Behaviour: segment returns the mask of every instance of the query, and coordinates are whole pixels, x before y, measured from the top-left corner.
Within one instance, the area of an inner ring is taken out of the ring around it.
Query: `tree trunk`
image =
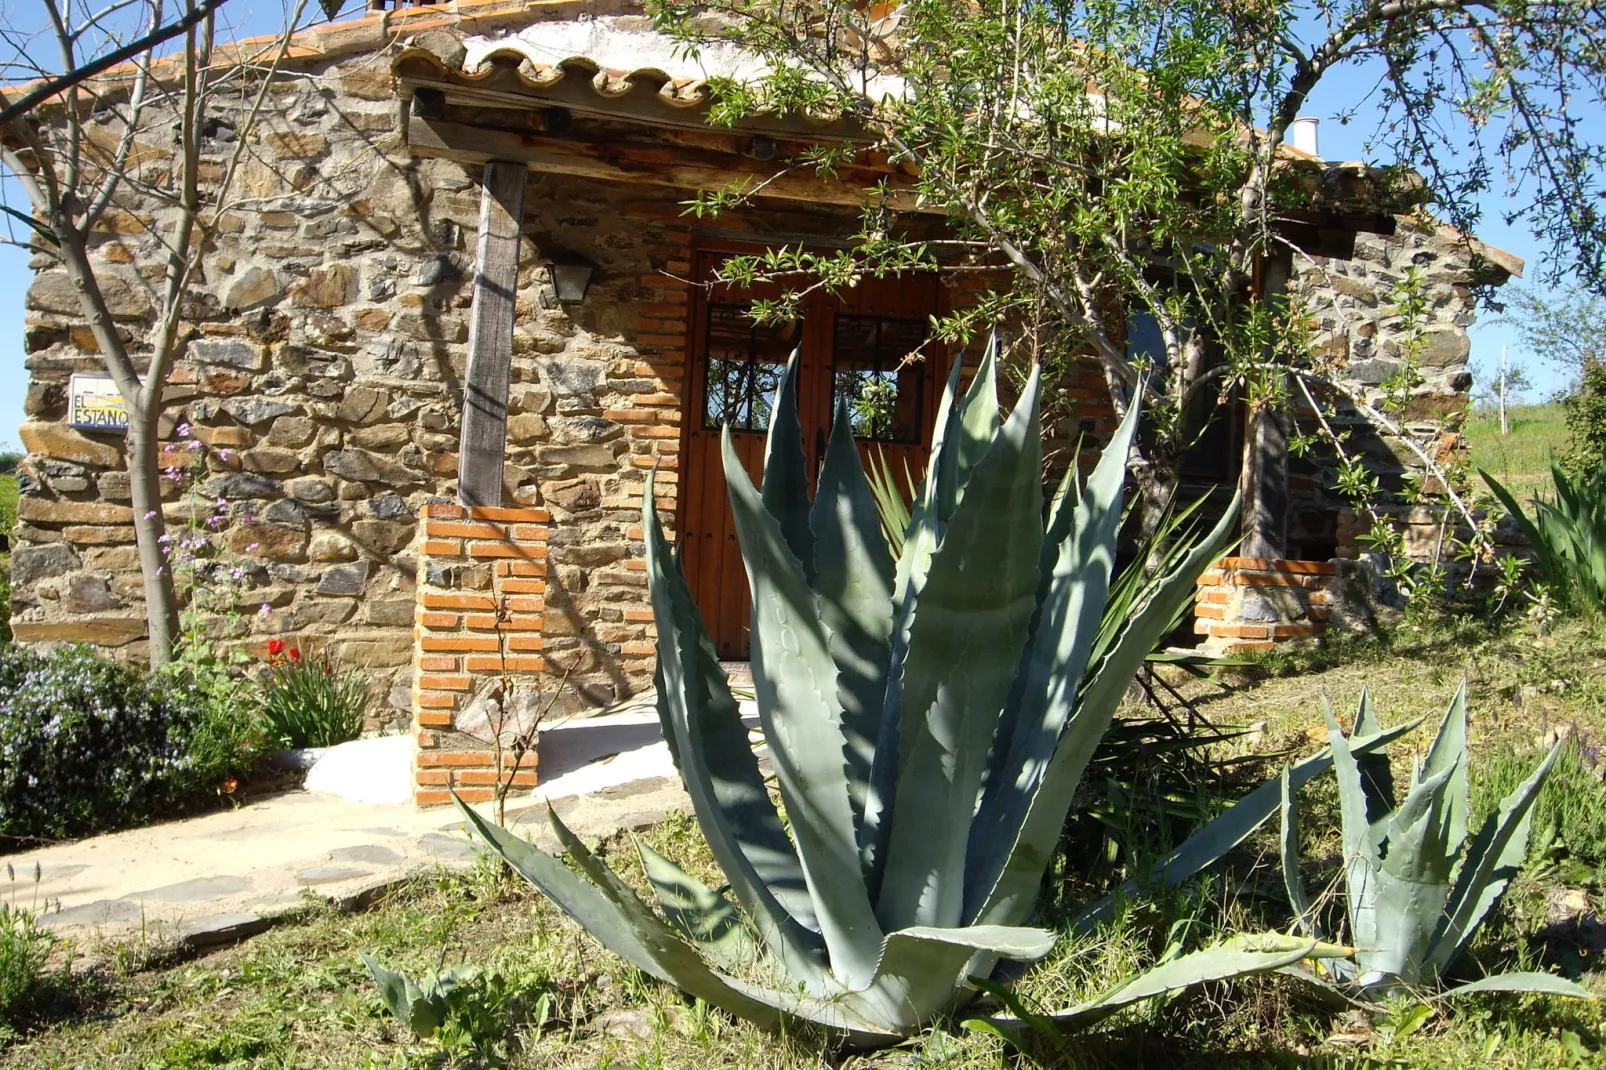
[[[130,406],[130,419],[126,443],[127,467],[130,483],[134,524],[145,595],[150,663],[155,668],[172,661],[179,631],[178,605],[172,570],[174,546],[163,541],[166,529],[162,508],[156,427],[159,407],[140,412]]]
[[[162,509],[156,430],[163,391],[158,383],[144,399],[137,370],[113,324],[84,245],[66,213],[60,211],[51,219],[61,240],[62,261],[76,289],[84,313],[108,371],[116,383],[130,417],[125,442],[126,466],[130,480],[133,520],[145,594],[150,663],[156,668],[172,660],[178,633],[178,603],[164,538],[166,530]]]
[[[1281,559],[1287,555],[1287,515],[1289,504],[1287,480],[1287,438],[1284,413],[1268,405],[1252,415],[1246,433],[1243,467],[1240,486],[1243,502],[1241,556],[1256,558]]]
[[[1279,559],[1287,556],[1287,516],[1289,505],[1287,461],[1288,424],[1292,417],[1276,399],[1287,394],[1286,389],[1266,392],[1273,400],[1252,414],[1246,432],[1240,489],[1243,497],[1241,554],[1245,557]],[[1285,247],[1267,252],[1261,265],[1259,285],[1260,301],[1275,310],[1285,310],[1288,287],[1292,273],[1292,253]],[[1270,346],[1263,357],[1269,362],[1274,356]]]
[[[1181,457],[1173,451],[1159,445],[1144,448],[1135,441],[1129,451],[1128,468],[1138,489],[1139,498],[1134,508],[1137,520],[1135,534],[1138,547],[1144,547],[1160,529],[1174,502],[1180,481]],[[1150,568],[1156,563],[1156,556],[1164,547],[1155,545],[1149,547]]]

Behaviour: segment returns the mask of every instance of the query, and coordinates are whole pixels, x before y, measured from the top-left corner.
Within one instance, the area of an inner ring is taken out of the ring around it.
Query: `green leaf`
[[[1379,864],[1369,875],[1375,906],[1375,936],[1369,945],[1357,939],[1356,960],[1367,988],[1391,990],[1399,986],[1414,987],[1427,980],[1422,971],[1435,926],[1443,914],[1449,895],[1452,860],[1445,852],[1444,794],[1460,762],[1418,782],[1386,823]]]
[[[871,978],[882,938],[861,873],[856,828],[850,801],[840,709],[836,701],[836,673],[814,596],[774,517],[766,510],[735,451],[728,427],[722,439],[725,475],[752,595],[751,665],[760,716],[802,866],[834,974],[848,988],[859,988]]]
[[[1359,948],[1376,949],[1379,945],[1376,896],[1376,874],[1380,862],[1377,842],[1367,815],[1367,802],[1358,762],[1334,715],[1328,700],[1323,695],[1322,706],[1329,737],[1333,765],[1338,785],[1345,869],[1346,899],[1350,923],[1350,939]]]
[[[1100,997],[1077,1006],[1045,1015],[1061,1026],[1084,1027],[1124,1007],[1206,982],[1231,979],[1281,969],[1309,956],[1318,946],[1315,940],[1300,940],[1276,934],[1255,934],[1235,937],[1217,946],[1188,954],[1161,965],[1117,986]]]
[[[1281,822],[1280,855],[1283,879],[1290,903],[1295,912],[1295,927],[1315,939],[1320,937],[1313,908],[1299,870],[1299,827],[1297,798],[1292,787],[1289,767],[1285,765],[1278,780],[1281,798]]]
[[[1196,578],[1220,556],[1222,548],[1232,540],[1240,501],[1236,496],[1218,524],[1172,571],[1157,582],[1153,594],[1134,616],[1083,691],[1037,790],[1033,793],[1018,832],[1003,829],[1010,845],[998,877],[987,882],[988,892],[975,913],[976,922],[1007,923],[1028,917],[1034,903],[1042,874],[1050,860],[1081,775],[1140,665],[1194,594]]]
[[[1000,408],[996,382],[998,338],[996,330],[989,334],[980,365],[965,395],[959,414],[959,434],[953,456],[955,463],[944,468],[944,476],[952,480],[952,486],[942,494],[942,499],[953,502],[951,508],[957,509],[968,487],[972,472],[988,456],[1000,431]]]
[[[885,453],[878,444],[871,459],[869,475],[876,506],[888,544],[894,559],[900,558],[911,519],[911,502],[915,495],[905,496],[897,482]]]
[[[1038,560],[1042,535],[1041,434],[1038,407],[1039,372],[1034,368],[1023,394],[986,456],[976,466],[934,558],[910,633],[899,732],[900,767],[886,864],[876,914],[888,931],[912,925],[952,926],[960,922],[964,906],[964,869],[968,837],[997,721],[1012,687],[1036,598]]]
[[[1440,974],[1449,968],[1481,921],[1503,893],[1511,878],[1519,871],[1526,858],[1533,806],[1541,787],[1550,774],[1566,742],[1559,741],[1530,776],[1502,801],[1496,813],[1491,815],[1468,848],[1446,908],[1428,954],[1428,961]]]
[[[549,817],[554,831],[570,852],[573,861],[598,881],[592,884],[550,855],[487,820],[453,796],[469,827],[496,850],[508,863],[605,946],[643,972],[681,988],[715,1006],[768,1027],[779,1022],[772,1006],[734,987],[705,964],[695,949],[681,940],[636,897],[633,891],[590,854],[550,810]]]
[[[967,848],[967,919],[974,915],[1003,865],[1070,718],[1106,604],[1121,516],[1127,452],[1137,427],[1140,404],[1134,401],[1080,495],[1061,494],[1039,558],[1036,625],[1016,671],[1016,679],[993,742],[987,785]]]
[[[18,220],[34,231],[42,238],[50,244],[59,246],[59,241],[53,229],[31,215],[27,214],[5,205],[0,205],[0,211]]]
[[[1169,887],[1179,885],[1223,857],[1246,839],[1279,809],[1281,797],[1280,777],[1262,783],[1200,829],[1184,843],[1151,868],[1143,883],[1155,887]],[[1325,749],[1293,765],[1288,771],[1290,790],[1296,791],[1332,765],[1331,748]],[[1349,740],[1352,753],[1363,754],[1381,747],[1419,726],[1419,719],[1385,731],[1374,738]],[[1080,912],[1072,924],[1081,930],[1113,916],[1114,898],[1106,895]],[[1130,897],[1141,893],[1143,885],[1130,881],[1122,885],[1119,894]]]
[[[1365,755],[1356,755],[1366,797],[1368,821],[1375,825],[1393,811],[1395,804],[1391,762],[1386,752],[1378,751]],[[1381,726],[1377,721],[1369,687],[1363,684],[1355,722],[1351,732],[1352,739],[1381,733]]]
[[[898,749],[904,668],[913,621],[944,526],[938,495],[939,475],[944,465],[953,464],[959,409],[955,401],[962,361],[956,356],[952,363],[936,417],[927,471],[913,505],[901,555],[895,568],[886,694],[874,753],[869,788],[862,817],[862,858],[866,884],[872,898],[878,898],[891,826],[890,816],[901,761]]]
[[[823,961],[823,944],[801,864],[768,792],[735,702],[680,565],[674,560],[656,513],[653,473],[649,472],[643,506],[644,555],[657,632],[657,702],[660,718],[704,836],[737,896],[774,954],[800,977],[809,977]]]
[[[636,844],[644,870],[666,917],[710,959],[724,970],[739,971],[749,967],[757,954],[757,950],[737,910],[724,896],[697,880],[675,863],[638,839]]]
[[[810,527],[809,473],[800,419],[797,381],[801,349],[794,349],[785,366],[772,402],[771,420],[766,439],[763,467],[763,504],[777,522],[793,555],[800,562],[804,575],[812,579],[814,568],[814,537]]]
[[[992,957],[1031,961],[1050,953],[1055,943],[1055,934],[1042,929],[998,926],[973,926],[956,928],[912,927],[888,934],[871,984],[849,996],[861,1015],[901,1033],[913,1032],[945,1012],[953,1001],[967,964],[980,952]]]
[[[816,553],[814,586],[834,663],[848,767],[848,784],[856,823],[861,823],[885,697],[894,566],[882,534],[874,497],[864,471],[845,400],[839,403],[822,467],[811,522]]]
[[[1548,973],[1536,972],[1513,972],[1488,977],[1446,990],[1431,998],[1448,999],[1484,992],[1518,992],[1555,995],[1592,1000],[1601,998],[1575,982]]]
[[[1464,678],[1448,707],[1422,766],[1421,776],[1429,776],[1453,768],[1445,799],[1447,831],[1446,850],[1451,857],[1459,857],[1466,840],[1469,816],[1469,793],[1467,751],[1467,685]]]
[[[394,1016],[420,1037],[426,1039],[433,1037],[445,1020],[447,1009],[444,998],[433,998],[435,993],[427,994],[409,977],[381,966],[366,953],[359,953],[361,959],[376,983],[382,1001]]]

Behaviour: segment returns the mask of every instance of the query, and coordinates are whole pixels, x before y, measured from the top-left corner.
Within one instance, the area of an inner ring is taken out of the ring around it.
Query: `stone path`
[[[257,799],[235,810],[5,856],[17,878],[0,886],[0,895],[20,906],[52,904],[45,924],[76,942],[138,938],[205,945],[234,939],[268,927],[275,918],[304,907],[310,894],[348,909],[366,905],[401,878],[436,867],[455,868],[470,865],[478,849],[453,808],[358,803],[320,792],[294,791]],[[509,823],[523,835],[555,849],[544,815],[549,803],[578,834],[591,838],[652,825],[671,809],[689,809],[689,802],[675,775],[648,697],[602,716],[560,724],[541,733],[540,748],[543,783],[531,796],[509,800]]]

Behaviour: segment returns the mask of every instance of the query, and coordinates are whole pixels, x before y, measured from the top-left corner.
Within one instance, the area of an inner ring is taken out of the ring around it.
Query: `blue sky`
[[[30,280],[26,252],[13,246],[0,246],[0,444],[16,443],[16,426],[24,419],[23,406],[28,380],[22,349],[25,293]],[[1355,106],[1354,87],[1366,80],[1338,70],[1315,94],[1304,114],[1321,119],[1321,155],[1332,160],[1365,159],[1364,143],[1372,128],[1365,122],[1342,125],[1332,117],[1339,111]],[[1488,367],[1497,366],[1501,345],[1510,345],[1512,362],[1524,364],[1534,385],[1529,397],[1538,401],[1565,385],[1562,375],[1522,352],[1513,327],[1489,322],[1493,317],[1485,312],[1471,331],[1473,363]],[[1485,199],[1486,219],[1477,232],[1484,241],[1526,259],[1529,279],[1537,274],[1541,250],[1521,226],[1508,227],[1500,217],[1500,209],[1508,204],[1506,190],[1497,186]],[[235,37],[274,32],[283,24],[284,12],[277,0],[233,0],[222,9]],[[25,7],[32,7],[36,0],[12,0],[7,17],[15,22],[29,19]],[[7,204],[18,206],[26,202],[14,184],[5,190]]]

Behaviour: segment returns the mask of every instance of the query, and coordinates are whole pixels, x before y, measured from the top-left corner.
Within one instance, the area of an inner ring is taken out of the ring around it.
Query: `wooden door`
[[[779,326],[758,326],[746,315],[752,300],[775,295],[775,288],[737,291],[725,286],[695,287],[688,341],[689,367],[683,402],[678,528],[687,578],[722,660],[744,660],[748,657],[749,591],[723,475],[720,428],[729,423],[735,448],[755,482],[759,483],[772,396],[790,352],[800,347],[799,404],[805,452],[812,473],[821,465],[837,398],[846,398],[864,457],[883,452],[900,478],[906,467],[918,479],[929,453],[932,425],[946,368],[946,355],[927,342],[930,316],[940,310],[941,287],[934,277],[864,281],[840,299],[817,293],[805,299],[802,321]],[[710,280],[719,263],[737,249],[728,247],[700,249],[695,264],[698,281]],[[912,351],[924,354],[922,359],[904,360]]]

